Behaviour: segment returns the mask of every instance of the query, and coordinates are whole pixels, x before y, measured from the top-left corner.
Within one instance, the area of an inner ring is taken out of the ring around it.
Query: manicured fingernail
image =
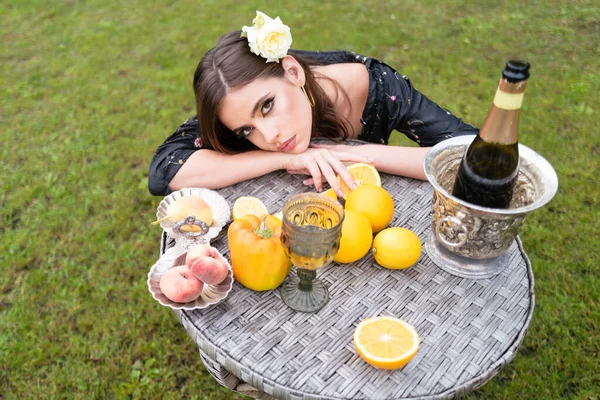
[[[344,193],[340,190],[339,190],[336,192],[338,197],[342,198],[344,197]]]
[[[303,183],[305,185],[309,184],[308,183],[308,180],[304,180]]]
[[[358,188],[358,186],[355,182],[352,186],[352,190],[354,190]]]

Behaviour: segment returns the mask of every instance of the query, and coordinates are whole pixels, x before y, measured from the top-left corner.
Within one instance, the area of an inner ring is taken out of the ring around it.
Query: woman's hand
[[[355,188],[356,184],[344,164],[358,162],[373,163],[369,158],[336,149],[331,149],[323,147],[315,148],[310,147],[305,152],[298,154],[292,155],[284,166],[288,173],[293,174],[300,174],[311,175],[312,177],[302,182],[306,185],[314,185],[318,191],[322,191],[323,181],[323,177],[339,196],[343,196],[337,178],[338,174],[350,188]]]

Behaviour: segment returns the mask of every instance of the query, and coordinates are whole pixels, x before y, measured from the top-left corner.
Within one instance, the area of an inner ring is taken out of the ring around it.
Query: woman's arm
[[[352,153],[366,157],[372,160],[376,169],[381,172],[423,180],[426,180],[423,164],[425,156],[430,148],[426,147],[405,147],[388,145],[368,144],[355,146],[343,145],[314,145],[311,147],[320,148],[325,148],[331,151],[342,151],[348,153]]]
[[[278,170],[283,169],[290,171],[304,171],[312,177],[316,189],[320,191],[325,180],[337,191],[341,193],[337,177],[338,173],[349,187],[356,184],[345,167],[344,162],[372,162],[369,158],[360,154],[336,150],[308,148],[304,153],[294,154],[257,150],[231,155],[225,154],[211,150],[201,149],[194,152],[180,168],[169,184],[170,190],[177,190],[184,187],[202,187],[216,189],[224,187]]]
[[[427,180],[423,165],[425,156],[430,149],[429,147],[406,147],[386,145],[369,144],[360,146],[351,146],[356,148],[356,153],[370,158],[374,161],[374,165],[378,171],[422,180]]]
[[[213,150],[199,149],[192,154],[180,168],[169,184],[170,190],[178,190],[185,187],[202,187],[212,189],[218,189],[249,179],[264,175],[282,168],[285,158],[283,153],[269,152],[258,150],[232,155],[224,154]]]

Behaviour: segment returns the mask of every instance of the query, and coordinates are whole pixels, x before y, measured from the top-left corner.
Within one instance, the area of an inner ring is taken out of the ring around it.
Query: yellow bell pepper
[[[234,221],[228,229],[228,243],[234,278],[244,286],[255,291],[262,291],[275,289],[284,281],[291,268],[291,262],[284,252],[281,242],[281,236],[282,222],[277,218],[271,215],[264,216],[260,218],[253,215],[246,215]]]

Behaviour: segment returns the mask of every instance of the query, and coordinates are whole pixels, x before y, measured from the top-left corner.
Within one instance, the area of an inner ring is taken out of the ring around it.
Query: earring
[[[307,93],[307,92],[304,87],[304,85],[301,85],[300,87],[308,101],[311,107],[314,107],[315,105],[315,101],[312,95],[313,94]],[[310,94],[310,98],[309,96]]]

